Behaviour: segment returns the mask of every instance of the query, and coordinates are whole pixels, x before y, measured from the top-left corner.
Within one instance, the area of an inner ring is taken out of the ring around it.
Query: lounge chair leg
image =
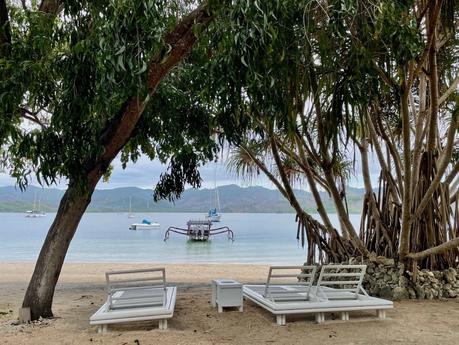
[[[341,320],[346,321],[350,320],[349,319],[349,312],[342,312],[341,315]]]
[[[243,306],[242,304],[239,308],[239,312],[243,312]]]
[[[164,320],[159,320],[159,329],[162,330],[166,330],[167,328],[167,319],[162,319]]]
[[[385,310],[377,310],[377,317],[380,319],[385,319],[386,315],[386,314]]]
[[[212,294],[211,301],[211,305],[214,309],[217,306],[216,301],[216,290],[217,292],[216,285],[216,284],[213,280],[212,282]]]
[[[320,324],[325,322],[325,317],[324,313],[318,313],[315,315],[316,323]]]
[[[286,324],[286,316],[284,315],[276,315],[276,321],[278,325],[283,326]]]
[[[102,333],[103,334],[108,333],[108,325],[106,324],[102,325],[99,325],[97,331],[98,333]]]
[[[219,305],[218,306],[218,313],[222,313],[223,311],[223,307]]]

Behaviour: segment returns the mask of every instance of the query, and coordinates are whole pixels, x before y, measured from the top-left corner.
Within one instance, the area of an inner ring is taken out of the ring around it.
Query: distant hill
[[[210,206],[211,189],[189,189],[184,192],[182,198],[172,203],[163,200],[157,203],[153,202],[153,190],[133,187],[95,190],[88,211],[97,212],[127,212],[129,208],[129,196],[132,199],[132,212],[206,212]],[[226,185],[218,187],[221,207],[223,213],[243,212],[250,213],[292,213],[293,209],[278,191],[256,186],[243,188],[236,185]],[[33,208],[34,198],[36,203],[40,205],[41,210],[48,212],[56,211],[60,200],[65,191],[49,188],[43,189],[32,186],[22,193],[18,188],[7,186],[9,187],[0,187],[0,212],[23,212]],[[348,206],[350,212],[360,212],[364,190],[348,187]],[[310,212],[316,212],[316,206],[311,194],[304,191],[296,190],[297,197],[305,209]],[[335,211],[333,203],[325,193],[323,199],[327,210],[331,213]]]

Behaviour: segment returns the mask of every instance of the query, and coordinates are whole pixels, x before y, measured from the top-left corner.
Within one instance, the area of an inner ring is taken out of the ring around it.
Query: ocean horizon
[[[296,239],[297,225],[294,214],[274,213],[224,213],[220,223],[215,223],[213,227],[228,226],[234,233],[235,241],[228,240],[225,234],[217,235],[207,242],[189,242],[185,236],[172,233],[168,241],[164,241],[164,234],[169,226],[186,227],[186,222],[190,219],[204,219],[204,213],[174,213],[170,212],[154,213],[136,213],[133,218],[128,218],[126,213],[100,213],[92,212],[84,214],[66,257],[66,262],[79,263],[230,263],[257,264],[302,264],[305,260],[307,252]],[[0,262],[21,262],[36,261],[47,232],[56,213],[49,213],[43,218],[27,218],[24,213],[0,213],[2,224],[0,228]],[[155,230],[129,230],[129,224],[136,222],[140,222],[144,219],[160,223],[160,228]],[[357,227],[360,220],[360,214],[351,214],[351,220]],[[334,226],[339,227],[337,215],[329,214]]]

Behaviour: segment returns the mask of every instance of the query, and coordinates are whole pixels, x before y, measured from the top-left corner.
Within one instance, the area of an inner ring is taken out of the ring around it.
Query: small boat
[[[218,212],[216,208],[213,208],[208,211],[208,214],[206,218],[212,222],[220,222],[221,218],[221,214]]]
[[[131,230],[147,230],[158,229],[160,228],[160,224],[156,222],[152,222],[146,219],[143,219],[141,223],[134,223],[128,228]]]
[[[46,215],[45,213],[37,210],[27,210],[26,213],[25,217],[32,218],[36,218],[45,217]]]
[[[221,213],[218,211],[221,210],[219,195],[219,193],[216,180],[216,166],[215,166],[214,187],[214,189],[210,191],[210,208],[207,215],[205,216],[207,220],[211,221],[212,222],[220,222],[221,220]]]
[[[34,197],[33,206],[32,210],[30,210],[26,211],[26,213],[25,217],[30,218],[36,218],[45,217],[46,215],[44,212],[40,211],[41,202],[40,201],[40,197],[38,200],[38,206],[36,209],[36,193],[34,193]]]
[[[234,235],[232,231],[227,227],[211,228],[213,222],[209,220],[189,220],[187,223],[187,228],[169,227],[165,234],[164,242],[168,240],[171,232],[187,236],[189,240],[194,241],[206,241],[212,236],[225,233],[227,234],[228,239],[234,241]]]

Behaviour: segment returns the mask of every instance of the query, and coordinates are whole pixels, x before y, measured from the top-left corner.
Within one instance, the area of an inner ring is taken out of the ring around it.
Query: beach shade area
[[[0,345],[86,345],[266,345],[270,344],[371,345],[459,345],[459,0],[258,0],[248,1],[202,0],[116,0],[110,1],[0,0],[0,295]]]

